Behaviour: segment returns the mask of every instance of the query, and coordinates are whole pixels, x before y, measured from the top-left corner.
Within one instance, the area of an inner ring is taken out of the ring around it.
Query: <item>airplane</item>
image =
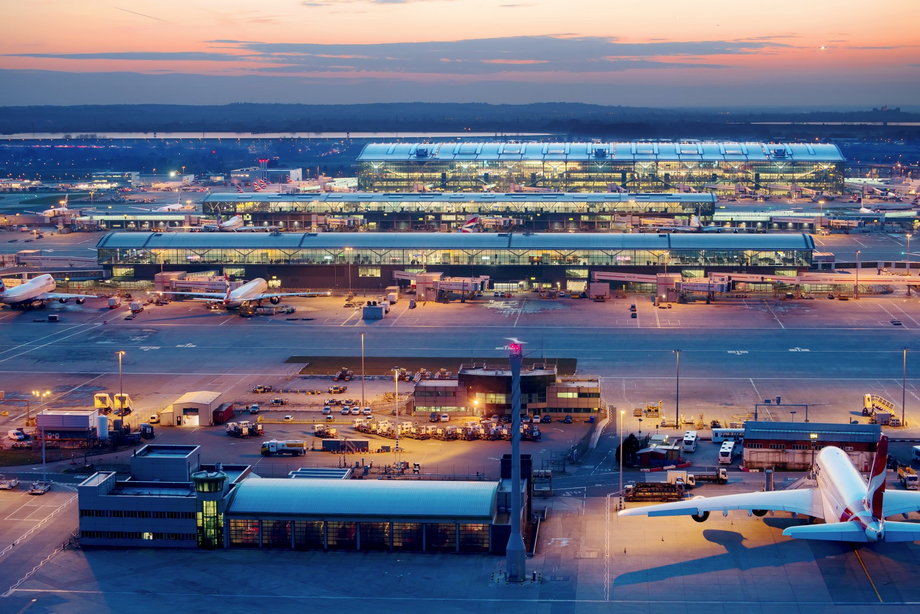
[[[199,297],[193,300],[200,300],[223,305],[228,310],[238,309],[242,307],[248,307],[254,303],[259,307],[264,299],[275,305],[284,297],[301,296],[329,296],[331,292],[302,292],[280,293],[266,293],[268,282],[262,278],[256,278],[231,291],[229,281],[226,279],[227,287],[226,293],[212,292],[161,291],[160,294],[181,295]]]
[[[202,225],[202,230],[209,232],[235,232],[244,226],[244,221],[242,217],[238,215],[235,215],[223,221],[218,220],[216,223]]]
[[[8,288],[0,277],[0,304],[6,304],[14,308],[27,309],[33,307],[41,308],[45,306],[46,301],[55,299],[62,303],[66,303],[69,299],[73,298],[77,304],[83,304],[87,298],[99,298],[95,295],[60,293],[54,291],[56,286],[54,278],[49,274],[42,274],[18,286]]]
[[[828,446],[818,452],[815,462],[816,488],[760,492],[710,497],[697,497],[678,502],[641,507],[620,511],[619,516],[657,516],[690,515],[696,522],[704,522],[713,511],[746,510],[750,513],[762,518],[768,511],[785,511],[823,519],[825,524],[795,526],[786,528],[782,534],[791,538],[862,543],[919,541],[920,537],[920,523],[889,521],[886,517],[920,511],[920,492],[900,491],[885,492],[886,465],[888,454],[888,436],[882,435],[878,443],[868,482],[856,470],[846,453],[838,447]]]
[[[53,207],[46,210],[42,211],[42,215],[49,218],[77,213],[77,212],[69,209],[68,206],[69,194],[65,194],[64,200],[59,201],[60,207]]]
[[[200,229],[207,232],[267,232],[280,230],[280,226],[245,226],[242,216],[235,215],[222,222],[219,217],[216,223],[203,224]]]

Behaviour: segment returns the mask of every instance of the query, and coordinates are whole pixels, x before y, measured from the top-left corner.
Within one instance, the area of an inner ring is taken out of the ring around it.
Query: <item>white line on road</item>
[[[4,362],[47,346],[88,331],[102,325],[97,323],[89,326],[85,325],[78,325],[79,330],[76,331],[70,334],[37,346],[32,347],[14,355],[1,359],[0,362]]]
[[[781,328],[785,329],[785,327],[779,319],[776,314],[767,302],[766,300],[762,301]]]

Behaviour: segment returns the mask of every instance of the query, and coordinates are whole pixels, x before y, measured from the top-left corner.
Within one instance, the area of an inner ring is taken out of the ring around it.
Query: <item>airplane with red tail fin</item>
[[[757,516],[763,516],[769,511],[783,511],[823,519],[826,523],[788,527],[782,532],[785,536],[802,539],[863,543],[920,541],[920,523],[886,520],[890,517],[920,511],[920,491],[885,491],[888,448],[888,438],[883,434],[878,443],[868,482],[858,472],[844,451],[834,446],[826,446],[818,452],[815,462],[816,487],[799,489],[748,493],[710,497],[698,497],[677,502],[632,508],[618,512],[620,516],[664,516],[689,515],[698,522],[704,522],[713,511],[744,510]]]

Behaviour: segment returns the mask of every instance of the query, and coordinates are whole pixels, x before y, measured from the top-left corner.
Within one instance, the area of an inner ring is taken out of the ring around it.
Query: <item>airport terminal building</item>
[[[704,224],[711,221],[715,211],[716,195],[708,193],[678,193],[636,194],[617,192],[595,193],[504,193],[485,192],[381,193],[370,192],[348,193],[211,193],[202,202],[205,213],[241,216],[249,226],[278,226],[287,230],[441,232],[460,227],[471,217],[478,215],[482,229],[502,231],[512,230],[605,232],[655,226],[689,226],[694,215]]]
[[[397,273],[441,272],[451,277],[489,276],[497,289],[518,290],[551,287],[583,292],[593,271],[625,271],[639,273],[681,273],[686,277],[704,277],[711,272],[748,272],[766,274],[792,274],[810,269],[815,245],[812,237],[806,234],[655,233],[614,234],[610,233],[281,233],[109,233],[96,244],[99,263],[114,281],[152,280],[161,271],[215,271],[234,278],[276,278],[286,288],[378,289],[391,285]]]
[[[664,192],[711,191],[721,195],[760,191],[787,195],[801,189],[839,194],[843,189],[845,159],[836,145],[804,143],[671,142],[557,143],[451,142],[447,143],[384,143],[367,145],[358,157],[359,189],[377,192],[429,191],[460,192],[543,190],[557,192]]]

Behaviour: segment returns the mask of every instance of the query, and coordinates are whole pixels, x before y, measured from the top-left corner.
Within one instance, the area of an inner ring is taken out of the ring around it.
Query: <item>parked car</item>
[[[339,385],[334,385],[329,387],[328,392],[330,394],[341,394],[347,391],[347,386]]]
[[[281,406],[286,404],[286,401],[282,398],[274,398],[270,400],[270,405],[275,406]]]
[[[361,415],[361,409],[357,406],[353,406],[351,409],[351,415]]]
[[[552,421],[552,416],[549,414],[544,414],[541,418],[541,423],[551,423]]]
[[[291,415],[287,415],[283,416],[283,421],[286,422],[292,422],[294,419],[295,418]]]
[[[51,483],[44,481],[36,481],[32,483],[30,488],[28,492],[31,495],[43,495],[51,489]]]
[[[573,419],[571,415],[566,415],[562,421],[563,423],[567,424],[571,424],[573,423]]]
[[[366,416],[370,416],[372,415],[372,411],[371,407],[364,407],[363,410],[363,414]]]
[[[327,405],[323,407],[322,412],[325,415],[330,415],[332,412],[332,410],[330,406]]]
[[[343,406],[339,413],[342,415],[349,415],[350,413],[350,408],[347,406]]]
[[[449,422],[450,420],[450,415],[447,413],[442,413],[440,416],[440,422]]]

